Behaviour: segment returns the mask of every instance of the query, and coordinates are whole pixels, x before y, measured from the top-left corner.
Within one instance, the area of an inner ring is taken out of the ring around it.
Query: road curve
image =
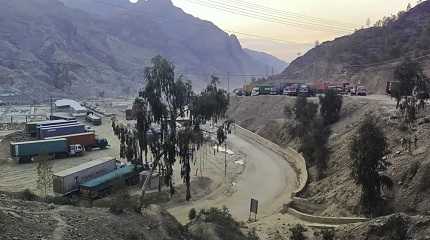
[[[249,216],[249,211],[250,199],[255,197],[259,202],[259,212],[258,216],[268,216],[280,210],[283,204],[289,201],[292,193],[297,188],[297,176],[295,172],[283,156],[273,151],[269,148],[257,142],[255,138],[238,133],[234,133],[229,136],[229,148],[244,154],[247,162],[244,172],[240,175],[235,186],[237,191],[228,197],[222,193],[214,194],[205,198],[180,206],[168,209],[168,211],[176,217],[180,222],[185,223],[187,220],[188,213],[191,208],[201,209],[215,206],[218,207],[225,206],[230,209],[234,218],[241,221],[246,221]]]

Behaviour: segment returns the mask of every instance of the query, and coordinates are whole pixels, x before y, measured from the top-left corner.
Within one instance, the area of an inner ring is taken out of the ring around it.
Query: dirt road
[[[184,223],[187,222],[188,211],[192,208],[201,209],[215,206],[220,207],[225,206],[230,209],[232,214],[237,220],[246,221],[249,215],[249,206],[251,197],[259,200],[259,217],[268,216],[278,211],[281,207],[283,203],[287,202],[293,190],[295,190],[297,177],[295,172],[283,157],[275,153],[266,147],[261,145],[251,138],[239,134],[233,133],[229,138],[229,148],[236,152],[241,152],[245,156],[247,164],[245,170],[236,181],[234,186],[237,190],[232,195],[226,195],[222,192],[216,191],[205,198],[186,204],[188,205],[175,207],[168,209],[178,220]]]

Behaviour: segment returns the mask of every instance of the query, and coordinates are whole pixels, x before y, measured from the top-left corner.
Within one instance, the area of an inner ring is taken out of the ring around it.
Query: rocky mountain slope
[[[135,91],[136,87],[142,84],[144,66],[148,66],[152,57],[159,54],[171,60],[177,67],[177,72],[194,81],[197,88],[205,85],[210,73],[261,74],[266,72],[266,66],[249,56],[242,48],[237,38],[224,32],[213,24],[196,18],[175,7],[170,0],[159,0],[141,1],[134,5],[125,0],[112,3],[108,1],[80,1],[36,0],[32,1],[18,0],[14,1],[0,0],[0,68],[0,87],[13,90],[29,98],[46,99],[48,95],[73,95],[79,97],[91,96],[103,92],[107,95],[123,95]],[[234,87],[236,79],[232,78],[231,83]]]
[[[430,1],[425,1],[406,12],[400,12],[397,16],[387,17],[380,21],[373,27],[356,31],[354,34],[338,38],[333,41],[325,42],[309,51],[304,55],[293,61],[283,73],[275,77],[276,81],[283,81],[288,80],[294,82],[301,81],[305,82],[320,81],[350,81],[354,83],[359,83],[367,85],[374,92],[384,92],[386,81],[391,80],[393,76],[393,70],[398,63],[406,56],[421,62],[427,73],[430,74]]]

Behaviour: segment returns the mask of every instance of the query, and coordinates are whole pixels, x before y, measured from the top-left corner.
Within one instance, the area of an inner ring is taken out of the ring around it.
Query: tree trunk
[[[159,161],[158,159],[154,161],[153,166],[150,171],[149,175],[145,180],[142,187],[141,191],[141,195],[139,199],[139,203],[138,210],[140,213],[144,204],[144,199],[147,187],[149,183],[151,178],[154,171],[157,167]]]

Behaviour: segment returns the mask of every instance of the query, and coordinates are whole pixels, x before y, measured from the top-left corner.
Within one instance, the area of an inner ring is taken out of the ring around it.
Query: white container
[[[53,174],[53,189],[54,193],[64,194],[63,195],[79,190],[79,184],[93,179],[111,172],[116,169],[116,160],[113,158],[104,158],[102,159],[94,160],[60,172]]]

